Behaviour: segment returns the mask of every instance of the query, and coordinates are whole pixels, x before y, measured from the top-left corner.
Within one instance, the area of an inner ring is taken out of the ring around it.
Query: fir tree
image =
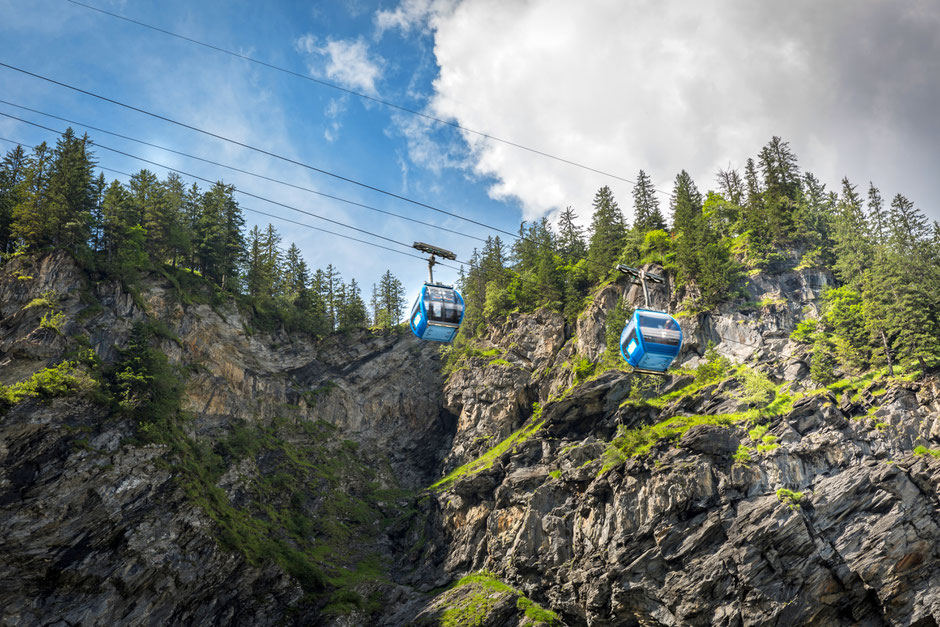
[[[14,214],[14,208],[20,201],[27,163],[27,156],[22,146],[18,145],[6,154],[0,166],[0,253],[12,252],[15,244],[12,227]]]
[[[590,241],[588,251],[588,259],[591,275],[596,278],[604,277],[615,266],[623,248],[627,229],[620,209],[609,187],[605,186],[598,190],[593,201],[594,212],[592,216]]]
[[[582,227],[578,226],[576,222],[577,216],[571,207],[569,206],[560,214],[559,221],[558,249],[565,263],[570,264],[586,256],[587,250]]]
[[[661,212],[656,191],[651,179],[644,171],[640,170],[633,190],[634,208],[634,229],[642,233],[654,230],[664,230],[666,226],[665,221]]]

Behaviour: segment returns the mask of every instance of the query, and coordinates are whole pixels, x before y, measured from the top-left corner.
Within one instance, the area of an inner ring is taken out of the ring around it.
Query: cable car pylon
[[[419,339],[449,343],[455,338],[464,314],[464,300],[453,286],[435,283],[433,275],[433,266],[438,263],[437,258],[456,260],[456,253],[422,242],[414,242],[412,248],[428,254],[428,280],[422,288],[416,301],[413,306],[409,320],[409,327]]]
[[[665,282],[662,276],[649,272],[644,269],[638,269],[619,264],[616,269],[635,278],[633,283],[642,285],[645,299],[645,309],[636,309],[631,319],[625,326],[620,339],[621,356],[636,372],[648,374],[664,375],[681,350],[683,339],[681,327],[675,319],[666,312],[651,309],[647,280],[661,284]]]

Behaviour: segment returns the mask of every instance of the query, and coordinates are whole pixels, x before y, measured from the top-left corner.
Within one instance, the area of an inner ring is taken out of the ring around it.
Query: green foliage
[[[45,292],[38,297],[31,300],[23,309],[40,308],[45,308],[54,309],[58,302],[58,298],[55,292],[51,290]]]
[[[440,490],[445,489],[454,482],[466,476],[474,474],[492,467],[495,462],[506,453],[514,449],[538,432],[544,424],[544,420],[540,419],[540,411],[539,415],[535,415],[521,428],[482,455],[478,458],[453,470],[444,477],[431,485],[429,489]]]
[[[759,372],[750,368],[743,367],[738,370],[738,375],[742,380],[742,389],[738,392],[737,397],[743,402],[751,406],[765,406],[776,397],[776,387],[766,376]]]
[[[800,507],[800,503],[804,496],[802,492],[794,491],[782,488],[776,491],[776,495],[779,501],[788,505],[792,509],[797,509]]]
[[[826,335],[819,335],[814,343],[810,371],[811,378],[814,382],[824,385],[831,383],[835,378],[834,371],[838,362],[835,357],[835,346]]]
[[[740,444],[736,452],[734,453],[733,458],[736,463],[745,464],[751,461],[751,454],[752,449],[743,444]]]
[[[578,358],[573,365],[573,369],[575,384],[580,383],[586,380],[594,374],[596,368],[596,364],[587,358]]]
[[[28,379],[9,386],[0,384],[0,403],[7,405],[14,405],[27,398],[47,399],[93,393],[99,385],[77,361],[63,361],[55,366],[38,371]]]
[[[662,440],[677,440],[690,428],[697,425],[731,426],[747,419],[746,414],[726,414],[718,415],[676,416],[653,425],[630,429],[619,427],[617,434],[608,447],[605,453],[605,463],[600,473],[605,472],[630,458],[648,454],[651,448]]]
[[[66,317],[64,313],[60,312],[51,311],[44,314],[41,318],[39,327],[52,330],[58,335],[62,335],[64,326],[66,323]]]
[[[726,357],[718,353],[714,346],[714,342],[709,342],[705,355],[705,361],[699,364],[695,372],[695,382],[699,384],[705,384],[723,379],[729,374],[732,367],[731,361]]]
[[[819,329],[819,320],[811,318],[798,323],[796,328],[790,335],[790,339],[803,344],[813,344],[816,338],[816,334]]]
[[[152,346],[153,340],[170,334],[163,324],[138,323],[133,327],[128,345],[119,350],[120,358],[109,373],[115,398],[120,411],[137,419],[139,428],[138,436],[148,442],[167,444],[174,438],[180,404],[184,388],[182,374],[179,369],[170,364],[165,353]]]
[[[481,571],[463,577],[444,594],[443,601],[448,602],[448,607],[441,614],[439,620],[440,627],[482,627],[491,611],[507,596],[516,596],[516,607],[530,621],[554,626],[559,620],[557,614],[543,608],[526,597],[519,591],[507,585],[488,572]]]
[[[940,458],[940,449],[930,449],[922,445],[919,445],[913,449],[913,454],[916,456],[920,456],[929,455],[936,458]]]

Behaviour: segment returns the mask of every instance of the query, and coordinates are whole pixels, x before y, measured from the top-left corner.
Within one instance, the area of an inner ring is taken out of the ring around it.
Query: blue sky
[[[717,168],[739,167],[775,134],[787,139],[805,167],[835,190],[845,175],[864,192],[872,180],[887,198],[903,192],[933,219],[940,218],[937,147],[940,143],[940,6],[929,0],[894,3],[887,0],[798,1],[781,6],[737,0],[690,4],[686,2],[435,0],[296,2],[86,0],[89,4],[569,159],[621,177],[604,176],[427,122],[410,115],[57,0],[0,0],[0,60],[515,233],[520,220],[551,216],[570,204],[587,221],[594,191],[609,184],[630,219],[630,180],[641,167],[666,191],[678,170],[687,169],[703,190],[713,187]],[[432,223],[481,239],[493,232],[0,68],[0,98]],[[161,163],[406,242],[418,240],[439,244],[467,260],[478,240],[409,223],[93,132],[93,140]],[[412,290],[427,274],[421,261],[273,220],[287,242],[296,241],[313,267],[334,263],[346,279],[357,278],[365,292],[389,268]],[[55,139],[49,134],[0,117],[0,136],[29,143]],[[133,173],[145,165],[98,149],[99,164]],[[317,220],[246,197],[241,205],[312,224]],[[0,105],[1,110],[60,129],[66,125]],[[440,269],[437,278],[453,282],[456,272]],[[249,225],[269,221],[246,212]]]

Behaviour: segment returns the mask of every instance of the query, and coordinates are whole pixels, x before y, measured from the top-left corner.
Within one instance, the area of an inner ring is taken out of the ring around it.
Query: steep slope
[[[443,408],[437,351],[404,334],[374,335],[365,332],[324,342],[250,331],[251,322],[231,305],[188,302],[164,277],[149,277],[134,291],[112,282],[93,283],[65,254],[8,261],[0,275],[0,371],[7,407],[0,423],[0,582],[0,623],[30,625],[58,619],[74,624],[307,624],[376,607],[389,584],[398,527],[408,520],[409,495],[429,482],[454,425]],[[147,345],[133,342],[146,329]],[[150,390],[169,390],[159,400]]]
[[[445,372],[438,345],[418,342],[406,332],[339,334],[324,341],[252,328],[252,316],[231,304],[175,286],[187,277],[168,269],[130,286],[92,278],[63,253],[11,259],[0,270],[0,556],[0,623],[34,625],[60,621],[76,624],[537,625],[936,624],[940,609],[937,561],[940,502],[940,380],[868,373],[819,390],[808,382],[809,358],[788,336],[799,320],[816,313],[820,294],[834,282],[825,270],[782,271],[749,277],[748,296],[706,314],[680,317],[687,342],[678,369],[663,378],[632,375],[607,348],[606,320],[621,296],[638,306],[642,292],[623,281],[599,288],[574,324],[549,311],[509,315]],[[655,307],[675,309],[671,288],[653,293]]]
[[[432,489],[441,512],[448,573],[487,570],[558,613],[569,625],[932,624],[940,615],[938,460],[940,439],[940,382],[935,378],[916,382],[872,376],[850,379],[824,390],[807,390],[807,362],[787,339],[797,320],[813,310],[821,289],[833,281],[826,273],[810,270],[755,277],[749,284],[752,304],[682,320],[688,344],[683,358],[690,374],[653,379],[613,369],[580,381],[573,372],[582,354],[597,362],[603,353],[604,317],[626,286],[604,288],[565,339],[563,322],[550,316],[513,316],[482,348],[448,379],[447,407],[458,416],[458,430],[447,465],[448,474]],[[736,368],[716,354],[704,361],[706,341],[723,339],[717,349],[749,365]],[[638,306],[640,295],[634,287],[627,295]]]

